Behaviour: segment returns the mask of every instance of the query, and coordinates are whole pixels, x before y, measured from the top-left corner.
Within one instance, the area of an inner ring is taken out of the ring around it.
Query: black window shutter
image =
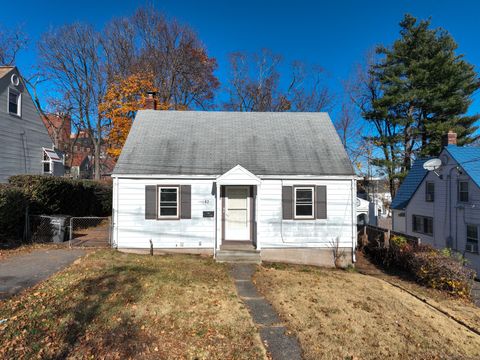
[[[319,219],[327,219],[327,187],[325,186],[317,186],[316,189],[316,218]]]
[[[180,218],[183,219],[191,219],[191,185],[181,185],[180,190],[181,190],[180,199],[181,197]]]
[[[157,186],[155,185],[148,185],[146,186],[145,187],[145,219],[156,219],[157,215],[157,201],[156,196],[157,198],[156,190]]]
[[[284,220],[293,219],[293,198],[292,200],[293,187],[291,186],[282,186],[282,217]]]

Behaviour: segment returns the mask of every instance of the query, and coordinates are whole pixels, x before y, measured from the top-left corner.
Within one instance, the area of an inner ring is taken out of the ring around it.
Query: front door
[[[246,241],[251,241],[250,196],[250,186],[226,186],[225,191],[225,240]]]

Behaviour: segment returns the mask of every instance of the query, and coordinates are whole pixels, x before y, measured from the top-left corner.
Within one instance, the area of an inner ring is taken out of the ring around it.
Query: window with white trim
[[[466,249],[464,249],[468,252],[474,253],[478,253],[479,250],[478,245],[479,240],[478,239],[478,227],[475,225],[468,225],[467,223],[466,236]]]
[[[50,159],[45,151],[43,151],[43,158],[42,162],[43,168],[43,174],[51,174],[51,159]]]
[[[294,187],[294,219],[314,219],[314,187]]]
[[[179,187],[167,186],[158,187],[158,219],[175,219],[179,218]]]
[[[12,88],[8,88],[8,112],[13,115],[20,116],[21,116],[21,93],[18,91]]]

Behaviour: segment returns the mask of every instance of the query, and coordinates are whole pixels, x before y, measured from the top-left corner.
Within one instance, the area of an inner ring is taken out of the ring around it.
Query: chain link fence
[[[71,217],[69,221],[69,246],[94,247],[106,247],[111,245],[111,222],[109,217]]]
[[[62,243],[68,239],[68,225],[69,217],[65,216],[30,215],[28,216],[26,238],[29,242],[36,243],[46,243],[51,242],[58,243]]]
[[[111,222],[109,217],[74,217],[58,215],[46,216],[48,215],[29,215],[26,227],[26,237],[28,242],[35,243],[63,243],[67,241],[70,247],[109,247],[111,244]]]

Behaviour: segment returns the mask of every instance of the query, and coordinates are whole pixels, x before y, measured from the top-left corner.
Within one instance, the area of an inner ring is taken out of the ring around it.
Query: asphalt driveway
[[[38,249],[29,253],[12,256],[0,262],[0,300],[5,299],[18,293],[24,289],[30,287],[47,278],[66,267],[85,254],[85,251],[80,249]]]

